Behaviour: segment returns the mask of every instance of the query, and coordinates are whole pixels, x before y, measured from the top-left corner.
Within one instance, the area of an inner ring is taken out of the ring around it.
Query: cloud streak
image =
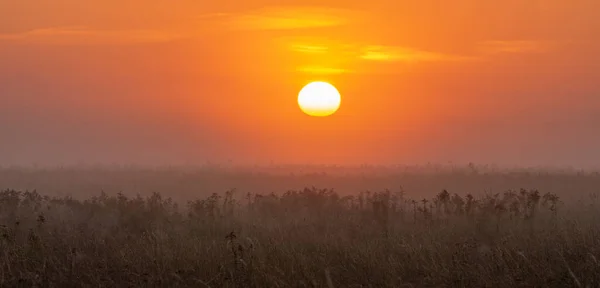
[[[476,52],[463,54],[451,54],[425,50],[403,46],[387,45],[347,44],[337,43],[325,40],[319,41],[313,41],[293,39],[286,39],[288,49],[294,52],[303,54],[307,56],[322,57],[319,59],[337,60],[337,62],[349,63],[355,61],[362,61],[388,63],[411,63],[444,62],[485,61],[492,60],[500,54],[510,54],[541,53],[548,50],[549,46],[544,43],[536,41],[487,41],[476,44]],[[318,69],[306,69],[304,66],[300,71],[308,73],[313,73],[322,74],[322,71],[336,71],[332,74],[346,73],[346,70],[329,68],[324,70]]]
[[[316,75],[329,75],[346,74],[352,72],[352,71],[342,68],[338,68],[323,66],[302,66],[297,68],[298,73],[299,72]]]
[[[322,45],[318,45],[298,44],[291,44],[290,47],[291,50],[297,52],[308,54],[324,54],[328,52],[329,51],[329,47]]]
[[[39,44],[54,44],[58,45],[79,44],[97,45],[100,44],[125,44],[146,43],[167,42],[179,39],[183,37],[182,35],[156,30],[99,30],[76,26],[74,27],[53,27],[36,29],[24,32],[7,34],[0,34],[0,41],[7,41],[20,43]]]
[[[467,60],[468,57],[459,56],[433,52],[421,50],[398,46],[365,46],[360,54],[360,58],[364,60],[387,62],[404,62],[408,63],[423,62],[455,61],[463,60]]]
[[[470,57],[440,53],[401,46],[354,44],[328,43],[298,42],[291,41],[287,46],[291,51],[307,55],[312,55],[322,57],[326,56],[332,59],[351,61],[361,60],[365,61],[384,62],[402,62],[406,63],[427,62],[452,61],[459,61],[471,59]]]
[[[356,61],[405,64],[426,63],[480,61],[493,61],[496,57],[507,54],[541,53],[547,51],[550,46],[538,41],[487,41],[475,44],[475,53],[453,54],[424,50],[410,47],[390,45],[346,44],[333,42],[326,39],[311,41],[307,39],[285,39],[288,50],[305,55],[309,59],[320,59],[338,64],[325,67],[301,66],[298,71],[309,74],[336,74],[351,73],[352,71],[340,68]]]

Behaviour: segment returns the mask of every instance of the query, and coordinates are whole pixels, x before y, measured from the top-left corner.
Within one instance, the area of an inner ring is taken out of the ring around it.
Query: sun
[[[298,95],[298,104],[302,111],[308,115],[318,117],[323,117],[332,115],[339,109],[341,101],[341,96],[337,89],[332,85],[326,82],[317,81],[319,82],[311,82],[302,88]]]

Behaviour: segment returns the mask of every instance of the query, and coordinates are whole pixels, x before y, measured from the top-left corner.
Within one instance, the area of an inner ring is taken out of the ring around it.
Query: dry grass
[[[472,197],[443,191],[428,199],[409,199],[400,191],[365,192],[355,196],[342,196],[330,190],[312,188],[278,194],[243,194],[230,191],[180,205],[155,193],[147,197],[103,194],[86,200],[43,196],[35,192],[3,191],[0,195],[0,286],[7,287],[167,286],[172,287],[600,287],[600,223],[596,220],[600,214],[594,196],[583,203],[564,205],[555,194],[529,190],[509,191],[494,195]]]

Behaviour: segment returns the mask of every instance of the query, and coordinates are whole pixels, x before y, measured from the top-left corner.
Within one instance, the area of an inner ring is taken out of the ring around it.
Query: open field
[[[330,171],[326,174],[290,172],[280,173],[238,171],[169,169],[157,170],[58,169],[43,170],[3,169],[0,175],[0,211],[0,287],[126,287],[130,286],[207,287],[600,287],[600,205],[598,201],[600,177],[597,173],[527,171],[515,172],[468,169],[420,171]]]

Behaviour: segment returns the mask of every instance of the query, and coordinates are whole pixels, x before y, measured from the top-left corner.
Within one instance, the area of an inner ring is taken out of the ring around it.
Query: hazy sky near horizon
[[[341,164],[378,163],[469,162],[508,165],[548,165],[599,166],[600,160],[600,21],[598,0],[423,0],[419,1],[387,0],[276,1],[268,0],[229,1],[99,0],[0,0],[0,164],[54,164],[101,163],[173,164],[233,161],[237,163],[330,163]],[[297,94],[303,85],[317,79],[335,84],[342,96],[342,108],[331,118],[314,118],[303,114],[297,106]]]

